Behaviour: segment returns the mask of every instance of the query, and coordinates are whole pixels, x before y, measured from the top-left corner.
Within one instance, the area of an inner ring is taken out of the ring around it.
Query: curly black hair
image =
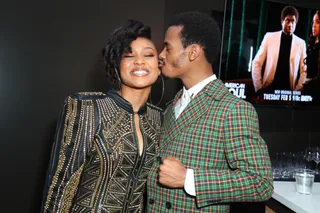
[[[308,53],[308,55],[312,53],[313,50],[315,45],[316,37],[312,35],[312,32],[308,40],[307,55]],[[320,19],[320,10],[317,10],[314,15],[317,14]],[[312,25],[311,23],[311,27],[312,29]]]
[[[306,65],[313,62],[309,62],[313,60],[309,58],[313,58],[313,56],[317,53],[314,51],[317,51],[316,46],[316,37],[312,35],[312,32],[311,35],[309,37],[307,47],[307,56],[304,61]],[[318,70],[314,71],[314,73],[310,73],[312,72],[309,68],[308,70],[308,77],[313,75],[318,74]],[[314,15],[317,14],[320,19],[320,10],[317,10]],[[311,27],[312,29],[312,25],[311,23]]]
[[[293,6],[289,5],[285,7],[284,7],[281,12],[281,22],[284,21],[285,17],[289,15],[295,16],[296,18],[296,22],[298,23],[299,18],[299,14],[298,10]]]
[[[205,56],[207,60],[210,64],[214,64],[216,61],[219,54],[221,42],[221,32],[217,23],[212,17],[207,14],[196,11],[189,11],[187,12],[183,12],[178,14],[174,16],[168,27],[173,26],[181,26],[183,27],[180,33],[180,37],[184,48],[192,44],[197,44],[201,46],[205,52]]]
[[[118,82],[118,76],[120,76],[119,70],[120,62],[124,53],[127,53],[132,51],[130,46],[133,41],[140,37],[145,38],[151,40],[151,28],[143,24],[142,22],[134,20],[128,20],[127,22],[115,30],[111,35],[106,46],[103,48],[102,53],[104,58],[106,75],[108,80],[115,84]]]

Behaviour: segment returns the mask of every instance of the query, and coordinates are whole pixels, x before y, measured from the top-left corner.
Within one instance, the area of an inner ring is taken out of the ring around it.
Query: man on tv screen
[[[272,93],[276,90],[284,90],[301,91],[306,78],[306,67],[304,61],[306,57],[306,42],[294,34],[295,29],[299,18],[299,14],[296,8],[292,6],[287,6],[282,9],[281,16],[282,31],[270,32],[266,33],[259,49],[252,63],[252,76],[255,92],[259,95],[265,93]],[[265,67],[263,72],[263,66]]]

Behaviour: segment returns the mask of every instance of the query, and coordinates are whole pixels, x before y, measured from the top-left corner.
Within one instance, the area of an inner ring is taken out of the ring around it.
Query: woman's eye
[[[135,56],[132,55],[124,55],[124,58],[131,58]]]
[[[148,54],[146,55],[144,56],[146,57],[154,57],[154,54]]]

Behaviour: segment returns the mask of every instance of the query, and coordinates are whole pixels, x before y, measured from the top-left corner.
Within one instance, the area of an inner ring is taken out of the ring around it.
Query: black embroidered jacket
[[[142,203],[147,175],[158,148],[159,137],[162,115],[162,110],[148,103],[138,111],[140,127],[143,139],[143,150],[141,156],[139,152],[137,135],[134,120],[134,114],[131,104],[117,94],[113,89],[106,94],[100,93],[79,93],[69,96],[66,100],[58,123],[47,176],[42,207],[42,212],[88,212],[92,213],[117,212],[142,212]]]

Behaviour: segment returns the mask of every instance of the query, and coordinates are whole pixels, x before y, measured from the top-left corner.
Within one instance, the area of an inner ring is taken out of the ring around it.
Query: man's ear
[[[189,46],[188,49],[189,49],[188,54],[189,61],[193,61],[197,59],[200,55],[202,51],[201,47],[200,46],[196,44],[193,44]]]

